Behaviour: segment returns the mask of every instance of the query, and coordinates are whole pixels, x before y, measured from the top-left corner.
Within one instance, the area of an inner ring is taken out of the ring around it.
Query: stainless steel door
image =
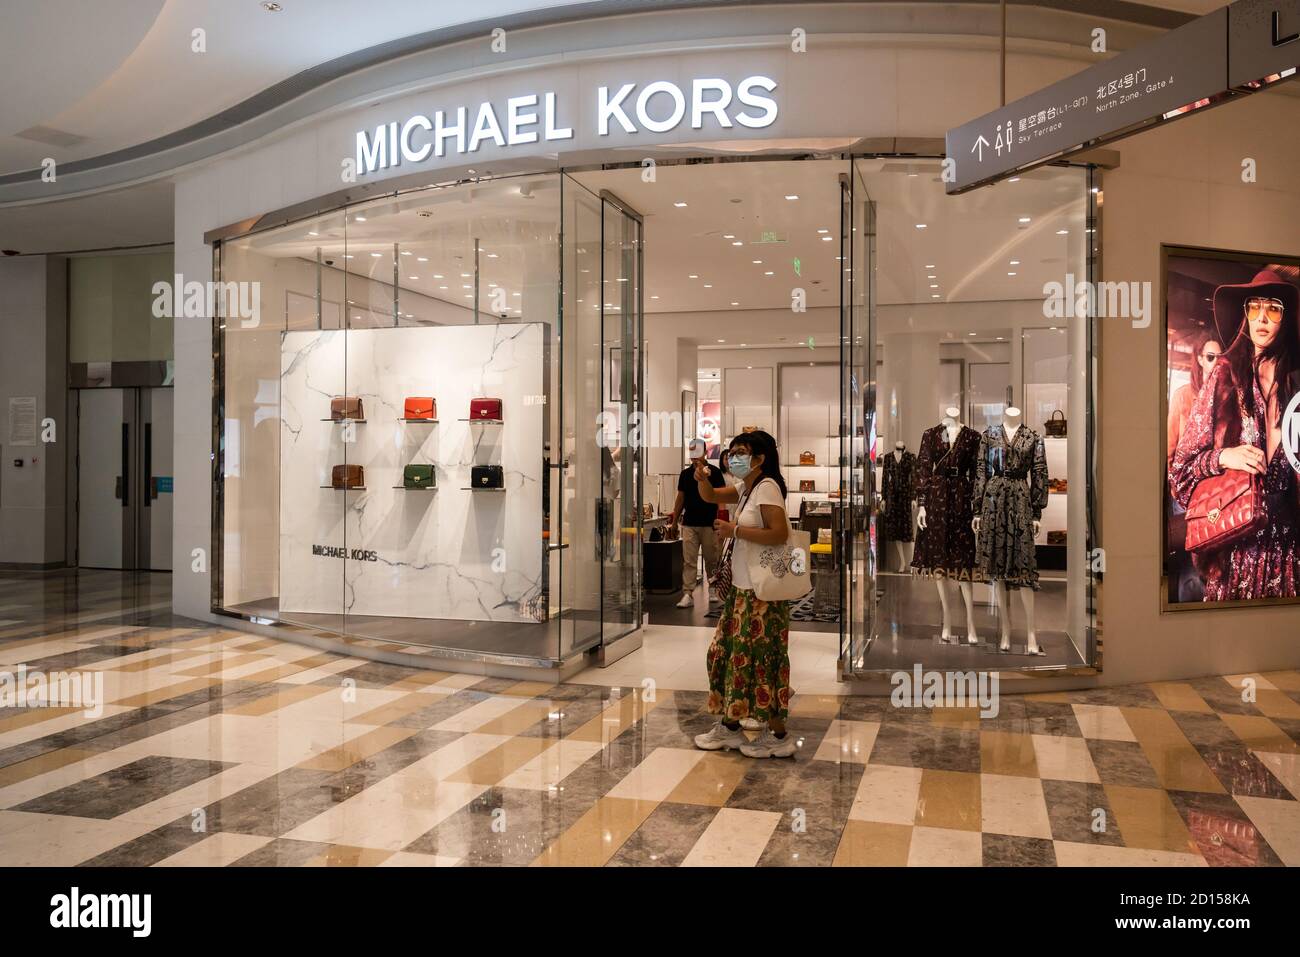
[[[139,390],[139,418],[141,423],[137,450],[139,457],[140,494],[138,507],[134,509],[137,526],[136,540],[140,544],[134,567],[147,570],[169,571],[172,567],[173,471],[173,390],[169,388],[147,388]]]
[[[136,478],[132,443],[137,425],[134,418],[136,390],[115,388],[79,390],[78,396],[77,505],[78,548],[77,565],[84,567],[118,569],[134,567],[136,526],[131,504],[136,500],[133,486]]]

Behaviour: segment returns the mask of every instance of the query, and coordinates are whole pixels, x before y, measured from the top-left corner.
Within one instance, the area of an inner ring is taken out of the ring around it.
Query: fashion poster
[[[1269,258],[1211,252],[1168,250],[1166,259],[1167,411],[1163,474],[1165,523],[1164,582],[1166,605],[1177,608],[1296,599],[1300,585],[1300,457],[1296,454],[1300,426],[1300,261],[1292,257]]]

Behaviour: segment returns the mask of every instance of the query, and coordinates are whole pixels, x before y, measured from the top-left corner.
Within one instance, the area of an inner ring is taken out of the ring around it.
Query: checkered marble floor
[[[973,709],[898,710],[886,698],[798,694],[788,726],[801,745],[796,759],[761,761],[693,749],[691,738],[711,725],[701,692],[574,684],[557,686],[406,668],[328,654],[298,645],[173,618],[168,611],[169,578],[104,572],[35,576],[6,572],[0,583],[0,670],[87,671],[101,674],[106,704],[97,718],[70,708],[0,708],[0,865],[321,865],[330,866],[573,865],[1300,865],[1300,671],[1229,676],[1069,693],[1003,696],[997,718],[980,719]]]

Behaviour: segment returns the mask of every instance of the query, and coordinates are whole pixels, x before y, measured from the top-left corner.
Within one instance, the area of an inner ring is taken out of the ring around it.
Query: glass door
[[[876,227],[875,206],[868,193],[858,163],[854,162],[851,174],[841,175],[840,255],[843,265],[841,287],[841,406],[838,523],[839,566],[841,575],[841,672],[849,674],[861,669],[875,630],[876,606],[876,428],[875,295],[874,291]]]
[[[606,441],[602,457],[601,481],[602,523],[602,640],[605,645],[639,628],[641,616],[642,448],[640,421],[643,381],[641,366],[642,308],[642,217],[607,190],[602,192],[600,364],[605,418],[613,417],[620,425],[613,441]]]

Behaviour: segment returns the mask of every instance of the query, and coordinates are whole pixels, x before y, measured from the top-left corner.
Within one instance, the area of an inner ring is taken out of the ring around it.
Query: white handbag
[[[784,543],[773,546],[759,546],[747,541],[744,549],[751,583],[756,596],[763,601],[788,601],[800,599],[811,591],[810,568],[810,533],[794,530],[787,519],[788,535]]]

